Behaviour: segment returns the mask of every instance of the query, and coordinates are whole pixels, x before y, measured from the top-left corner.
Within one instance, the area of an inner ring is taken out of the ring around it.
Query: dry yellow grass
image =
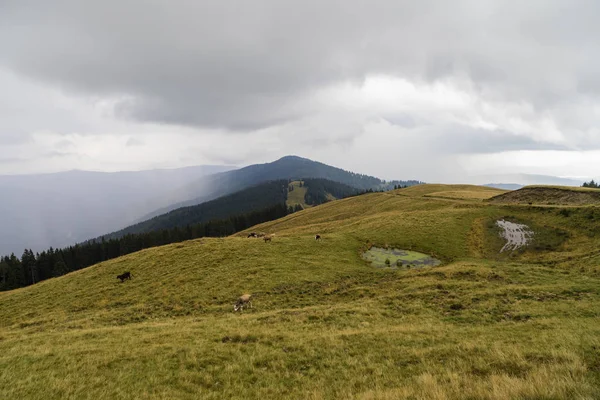
[[[475,200],[485,200],[490,198],[501,194],[506,193],[506,191],[495,189],[488,190],[473,190],[451,191],[443,191],[431,193],[425,196],[434,197],[452,199]]]

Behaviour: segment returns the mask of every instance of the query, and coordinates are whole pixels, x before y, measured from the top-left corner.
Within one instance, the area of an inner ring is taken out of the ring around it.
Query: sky
[[[587,179],[600,177],[600,21],[600,2],[593,0],[477,0],[467,1],[339,0],[269,1],[114,0],[92,1],[0,0],[0,174],[25,174],[79,169],[101,171],[141,170],[207,164],[245,165],[272,161],[290,153],[385,179],[418,179],[430,182],[476,182],[484,177],[522,173]]]

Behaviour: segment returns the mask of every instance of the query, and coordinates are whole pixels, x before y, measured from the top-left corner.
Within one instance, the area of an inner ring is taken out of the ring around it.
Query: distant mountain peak
[[[418,181],[393,181],[387,182],[375,177],[351,172],[316,161],[294,155],[287,155],[275,161],[267,163],[250,165],[240,169],[229,171],[197,180],[194,184],[185,188],[187,193],[197,193],[197,196],[191,196],[185,201],[174,203],[169,206],[158,209],[142,218],[138,222],[144,221],[182,207],[192,206],[212,200],[222,196],[230,194],[260,183],[283,179],[305,179],[309,178],[324,179],[344,184],[360,190],[384,190],[392,188],[396,185],[410,185],[422,183]]]
[[[295,161],[310,162],[322,164],[318,162],[310,159],[294,155],[286,155],[277,160],[276,159],[273,163],[283,162],[288,161]]]

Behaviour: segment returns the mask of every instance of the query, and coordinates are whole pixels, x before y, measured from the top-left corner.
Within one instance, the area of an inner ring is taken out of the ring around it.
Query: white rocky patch
[[[530,242],[534,234],[527,225],[515,223],[503,220],[499,220],[495,223],[503,230],[500,234],[507,242],[500,251],[501,252],[506,251],[504,250],[512,251],[525,246]]]

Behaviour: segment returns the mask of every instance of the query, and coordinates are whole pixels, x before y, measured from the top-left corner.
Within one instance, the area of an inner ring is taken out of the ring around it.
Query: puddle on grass
[[[440,265],[441,261],[426,254],[413,251],[400,249],[371,247],[371,249],[363,253],[363,258],[372,263],[373,266],[380,267],[388,267],[392,268],[405,267],[412,267],[435,266]],[[385,261],[389,259],[389,264]]]

